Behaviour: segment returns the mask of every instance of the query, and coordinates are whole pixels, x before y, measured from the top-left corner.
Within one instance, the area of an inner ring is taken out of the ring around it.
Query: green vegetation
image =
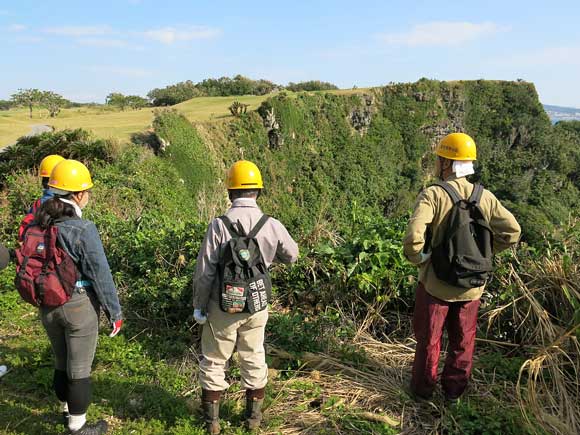
[[[152,109],[148,108],[123,111],[116,107],[107,105],[103,106],[88,105],[62,109],[58,117],[49,119],[48,112],[41,109],[34,112],[32,120],[29,117],[28,112],[21,109],[12,109],[0,112],[0,148],[14,142],[20,137],[29,133],[32,125],[48,123],[58,129],[68,129],[83,128],[93,133],[98,137],[106,139],[113,139],[125,142],[130,140],[131,136],[150,128],[154,117]],[[186,116],[189,120],[194,122],[199,121],[220,120],[232,117],[228,108],[235,99],[228,97],[203,97],[187,101],[174,107]],[[255,110],[265,98],[264,96],[243,96],[234,98],[242,104],[249,104],[249,110]]]
[[[37,89],[19,89],[19,91],[11,97],[12,106],[23,106],[29,108],[29,117],[32,118],[32,112],[34,107],[37,106],[43,107],[47,109],[51,118],[57,116],[61,108],[69,106],[70,102],[58,94],[50,91],[41,91]]]
[[[119,108],[121,110],[125,110],[126,107],[130,107],[130,108],[135,110],[143,108],[149,105],[148,100],[142,97],[135,95],[130,95],[126,96],[121,93],[112,93],[107,96],[106,100],[106,104],[112,106]]]
[[[291,82],[285,87],[264,79],[254,80],[237,74],[234,78],[222,77],[217,79],[209,78],[198,83],[194,83],[190,80],[170,85],[164,88],[157,88],[150,91],[148,96],[154,106],[167,106],[177,104],[193,98],[204,97],[257,95],[260,96],[269,94],[277,90],[286,89],[293,92],[338,90],[338,87],[331,83],[315,80],[296,83]]]
[[[253,80],[237,74],[234,78],[222,77],[218,79],[206,79],[196,84],[189,80],[165,87],[161,89],[154,89],[148,93],[148,96],[154,106],[165,106],[174,105],[196,97],[238,96],[247,95],[265,95],[270,93],[280,87],[273,83],[264,79],[257,80]]]
[[[95,221],[101,233],[128,318],[122,336],[112,340],[102,334],[95,366],[95,402],[89,418],[108,417],[115,434],[173,434],[202,433],[197,407],[199,392],[196,380],[199,329],[191,318],[191,284],[196,255],[209,220],[228,206],[222,182],[226,167],[241,157],[256,161],[263,170],[266,188],[260,202],[265,212],[282,220],[301,244],[301,258],[294,267],[274,269],[276,299],[267,333],[270,379],[266,403],[267,433],[421,434],[429,432],[483,434],[577,433],[580,426],[578,406],[580,314],[579,128],[574,122],[550,126],[530,84],[495,82],[441,82],[425,80],[381,89],[236,97],[251,108],[236,119],[227,115],[232,98],[198,98],[179,104],[175,110],[149,111],[105,111],[100,116],[83,107],[86,119],[130,119],[153,128],[139,144],[98,139],[83,130],[61,131],[21,140],[0,156],[0,240],[12,241],[24,209],[38,195],[39,184],[33,170],[43,156],[55,152],[87,162],[97,183],[85,216]],[[438,393],[432,403],[416,404],[405,393],[414,344],[410,337],[415,271],[401,256],[401,239],[408,213],[419,189],[431,182],[432,147],[441,135],[457,129],[474,135],[480,149],[476,176],[497,193],[523,223],[527,244],[498,258],[495,277],[484,298],[472,387],[458,406],[448,409]],[[49,346],[33,308],[22,303],[12,289],[13,269],[0,273],[0,354],[12,369],[0,382],[2,429],[9,434],[57,434],[63,430],[56,419],[56,402],[50,390],[51,371]],[[228,375],[233,382],[223,407],[225,434],[238,434],[244,395],[239,390],[239,370],[234,359]],[[65,120],[72,109],[65,109],[57,120]],[[83,122],[75,114],[68,122]]]
[[[12,101],[6,100],[0,100],[0,110],[4,111],[5,110],[9,110],[13,105]]]
[[[307,91],[316,91],[335,90],[339,88],[332,83],[315,80],[310,80],[312,81],[307,81],[295,83],[291,82],[286,86],[286,90],[287,89],[294,92]]]

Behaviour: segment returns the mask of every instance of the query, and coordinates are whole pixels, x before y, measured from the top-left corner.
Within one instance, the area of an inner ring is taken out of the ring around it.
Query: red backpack
[[[19,229],[18,236],[18,241],[22,241],[27,227],[33,222],[35,213],[42,205],[42,200],[38,198],[33,204],[29,213],[25,215],[25,216],[21,222]]]
[[[37,225],[33,224],[26,227],[23,237],[23,243],[16,251],[16,272],[15,285],[21,296],[25,301],[35,306],[57,307],[62,305],[69,300],[74,290],[78,275],[78,269],[70,256],[57,244],[58,227],[52,226],[45,230]]]

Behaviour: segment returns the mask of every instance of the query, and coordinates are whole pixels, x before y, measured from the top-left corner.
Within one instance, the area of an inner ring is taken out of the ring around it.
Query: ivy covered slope
[[[465,82],[439,82],[424,79],[416,83],[390,86],[362,95],[302,94],[295,96],[278,95],[266,101],[259,110],[228,123],[196,125],[208,147],[221,164],[216,168],[219,175],[234,160],[242,157],[256,161],[264,171],[267,187],[264,203],[269,211],[282,218],[297,231],[305,235],[322,229],[338,231],[350,222],[353,213],[363,213],[372,216],[399,216],[407,213],[420,189],[430,182],[434,159],[431,150],[442,136],[453,131],[464,131],[473,136],[478,146],[477,179],[494,192],[516,213],[523,224],[526,239],[535,243],[553,227],[569,219],[570,212],[578,208],[580,199],[580,180],[578,174],[580,162],[579,131],[566,123],[552,126],[539,101],[533,85],[528,83],[479,81]],[[171,143],[171,133],[162,132],[168,137]]]

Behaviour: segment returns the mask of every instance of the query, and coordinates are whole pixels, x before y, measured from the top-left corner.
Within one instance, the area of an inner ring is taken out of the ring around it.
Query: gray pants
[[[55,358],[55,370],[66,371],[69,379],[84,379],[90,376],[91,368],[95,353],[98,333],[98,319],[99,307],[95,296],[91,292],[87,293],[84,289],[76,289],[68,303],[56,308],[41,307],[40,312],[43,325],[50,340]]]

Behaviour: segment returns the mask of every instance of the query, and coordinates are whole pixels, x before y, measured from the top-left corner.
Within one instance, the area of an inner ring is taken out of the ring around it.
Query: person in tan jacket
[[[223,391],[230,387],[225,378],[226,365],[236,348],[240,358],[241,385],[246,391],[246,424],[249,429],[258,429],[262,418],[261,412],[267,381],[268,368],[265,360],[264,337],[268,317],[267,300],[260,306],[261,310],[251,313],[250,295],[245,303],[232,310],[232,306],[226,304],[224,310],[224,295],[229,289],[241,289],[241,287],[224,285],[220,275],[225,253],[231,246],[232,236],[239,232],[251,236],[252,231],[256,232],[255,236],[265,267],[269,268],[272,263],[294,263],[298,257],[298,247],[284,226],[276,219],[264,216],[256,201],[263,186],[261,175],[256,165],[247,161],[237,161],[228,172],[227,186],[232,206],[223,217],[214,219],[210,224],[198,256],[194,281],[194,317],[202,326],[202,358],[200,362],[200,381],[202,388],[202,406],[208,432],[212,434],[220,434],[219,411],[219,401]],[[250,256],[249,251],[240,250],[240,257]],[[252,288],[251,283],[246,291]]]
[[[413,325],[417,343],[412,373],[411,390],[416,397],[429,399],[435,389],[443,328],[447,329],[449,342],[447,356],[441,378],[442,387],[446,399],[453,403],[465,392],[471,372],[477,323],[477,314],[485,284],[471,288],[457,287],[439,279],[436,274],[431,256],[431,248],[440,244],[444,237],[448,217],[454,203],[450,195],[437,184],[423,190],[419,195],[404,238],[404,253],[407,259],[419,267],[419,283],[416,290]],[[462,133],[453,133],[442,139],[435,151],[438,157],[436,168],[437,177],[451,186],[462,199],[470,198],[475,186],[467,180],[466,176],[474,173],[473,163],[476,159],[476,145],[472,138]],[[483,190],[479,203],[479,208],[492,233],[493,253],[499,252],[517,244],[521,233],[520,227],[514,217],[490,191]]]

